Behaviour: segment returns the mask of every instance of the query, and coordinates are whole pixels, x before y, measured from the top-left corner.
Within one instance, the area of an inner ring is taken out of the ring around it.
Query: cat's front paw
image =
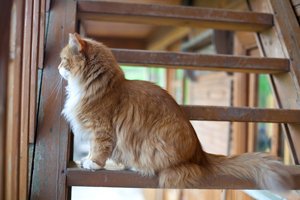
[[[81,162],[81,167],[85,169],[94,170],[98,170],[102,168],[102,167],[93,161],[87,158],[85,160],[84,158]]]

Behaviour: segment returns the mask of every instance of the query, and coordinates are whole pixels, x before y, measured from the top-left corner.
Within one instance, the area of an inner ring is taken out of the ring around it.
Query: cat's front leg
[[[90,151],[88,156],[81,161],[81,167],[87,169],[92,170],[96,170],[104,168],[107,159],[111,156],[113,148],[113,139],[111,135],[102,133],[100,134],[96,134],[91,137],[90,146]]]
[[[103,168],[91,159],[91,150],[86,158],[85,156],[80,162],[81,169],[82,168],[92,170],[98,170]]]

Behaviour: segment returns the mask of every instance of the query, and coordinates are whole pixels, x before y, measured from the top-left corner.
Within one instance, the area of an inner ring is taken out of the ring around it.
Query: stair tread
[[[253,57],[245,56],[215,55],[206,55],[194,53],[173,52],[161,51],[133,50],[123,49],[111,49],[116,58],[119,63],[124,64],[149,66],[171,68],[215,71],[215,70],[231,72],[259,73],[283,73],[289,71],[289,60],[282,58],[275,58]]]
[[[259,13],[243,11],[233,11],[221,9],[204,8],[185,6],[176,6],[152,4],[123,3],[119,2],[92,1],[78,1],[78,15],[80,20],[91,20],[112,21],[136,23],[144,23],[160,25],[188,26],[229,30],[250,31],[261,31],[273,26],[273,15],[264,13]]]
[[[111,187],[123,187],[146,188],[158,188],[158,181],[157,177],[148,177],[142,176],[135,172],[127,170],[118,171],[104,170],[91,171],[83,169],[76,167],[74,163],[71,163],[72,167],[67,168],[66,172],[67,180],[67,186],[88,186]],[[253,183],[246,180],[241,180],[232,176],[217,176],[206,179],[210,181],[206,181],[204,185],[197,187],[200,189],[258,189]],[[300,168],[295,166],[286,166],[287,170],[291,171],[295,184],[295,189],[300,189]]]
[[[300,110],[280,109],[265,109],[261,108],[239,107],[213,106],[182,106],[182,108],[190,120],[195,120],[218,121],[225,121],[248,122],[259,122],[280,123],[300,123]]]

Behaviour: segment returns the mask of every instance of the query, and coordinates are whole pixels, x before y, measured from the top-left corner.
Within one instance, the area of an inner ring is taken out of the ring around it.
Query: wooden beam
[[[57,67],[60,61],[59,56],[58,56],[61,50],[68,42],[68,34],[74,32],[75,32],[76,18],[76,1],[62,0],[60,1],[52,1],[51,13],[49,21],[48,35],[47,40],[45,54],[45,67],[43,71],[41,91],[41,99],[39,107],[39,122],[36,141],[32,178],[31,195],[30,199],[35,200],[35,199],[52,200],[52,199],[63,200],[68,198],[68,188],[66,186],[66,178],[64,173],[68,161],[69,151],[71,150],[70,146],[68,125],[66,123],[61,114],[65,95],[65,82],[61,81],[61,77],[57,71]],[[56,92],[55,88],[59,88]],[[58,84],[58,87],[54,87]]]
[[[204,55],[193,53],[177,53],[173,52],[151,51],[133,50],[129,50],[113,49],[112,51],[119,63],[125,64],[136,65],[140,66],[143,65],[147,66],[173,68],[188,69],[213,71],[218,70],[232,72],[259,73],[270,73],[289,72],[289,62],[287,59],[271,58],[265,58],[245,57],[222,55]]]
[[[203,48],[207,46],[212,44],[213,42],[214,35],[214,31],[210,30],[206,30],[208,31],[204,31],[198,35],[194,37],[193,37],[186,42],[183,43],[181,49],[182,51],[187,52],[195,52],[202,49]]]
[[[81,169],[76,167],[72,167],[67,169],[66,173],[68,186],[83,186],[106,187],[123,187],[146,188],[158,188],[158,181],[157,177],[149,177],[141,176],[135,172],[129,171],[116,171],[104,170],[92,171]],[[215,177],[207,178],[207,182],[197,188],[198,189],[259,189],[253,183],[249,181],[243,180],[230,176],[223,175]],[[300,189],[300,171],[299,167],[289,166],[285,166],[286,170],[289,170],[292,174],[293,179],[295,183],[295,189]]]
[[[300,110],[271,109],[252,108],[246,107],[233,107],[211,106],[182,106],[183,110],[185,111],[187,115],[190,120],[195,120],[218,121],[253,122],[277,123],[300,123]]]
[[[145,39],[132,38],[128,38],[110,37],[98,37],[88,36],[102,43],[108,47],[110,48],[114,48],[131,49],[145,49],[147,43]]]
[[[146,23],[160,25],[164,25],[197,27],[229,30],[250,31],[261,31],[272,27],[273,23],[273,19],[272,15],[260,13],[248,12],[240,12],[218,9],[200,8],[184,6],[170,6],[154,4],[135,4],[115,2],[97,1],[78,1],[78,16],[80,20],[91,20],[112,21],[138,23]]]
[[[146,49],[151,50],[164,50],[168,48],[171,45],[187,36],[190,33],[191,29],[192,28],[186,27],[163,27],[159,28],[156,28],[155,30],[150,36],[148,40],[148,44]]]
[[[9,54],[10,44],[9,46],[10,36],[11,14],[12,0],[5,0],[1,3],[0,22],[0,30],[6,30],[0,32],[0,90],[0,147],[1,145],[0,156],[0,199],[5,199],[4,195],[5,187],[5,177],[9,175],[5,173],[4,168],[7,162],[5,153],[6,145],[7,125],[6,127],[7,105],[7,93],[8,85],[7,81],[8,73],[9,58]]]
[[[151,188],[156,188],[158,185],[158,181],[156,177],[152,178],[146,177],[141,176],[134,172],[130,171],[116,171],[102,170],[95,173],[78,168],[74,167],[75,168],[68,168],[66,172],[67,180],[67,186],[90,186],[113,187],[130,187]],[[82,180],[85,179],[85,181]]]

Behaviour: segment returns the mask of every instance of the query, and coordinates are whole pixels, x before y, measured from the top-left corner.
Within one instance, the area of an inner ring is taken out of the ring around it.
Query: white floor
[[[143,194],[143,190],[141,189],[121,188],[106,188],[86,187],[72,187],[72,191],[71,200],[144,200]]]

